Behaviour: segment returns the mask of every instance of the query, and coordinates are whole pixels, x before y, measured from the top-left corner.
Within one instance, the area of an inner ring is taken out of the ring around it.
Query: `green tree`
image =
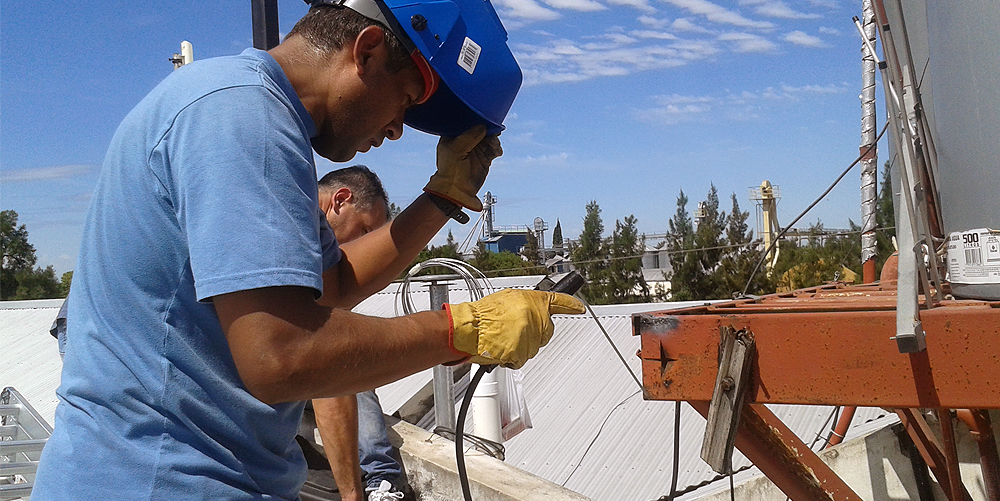
[[[402,208],[401,208],[394,203],[390,202],[387,210],[389,218],[393,219],[397,216],[402,212]]]
[[[21,300],[66,297],[61,293],[59,281],[55,277],[55,272],[52,266],[44,268],[33,268],[37,261],[34,246],[28,242],[28,231],[24,224],[18,225],[18,213],[13,210],[0,211],[0,249],[2,256],[0,271],[0,300]]]
[[[742,292],[763,252],[757,245],[750,245],[753,241],[753,231],[749,229],[747,222],[750,213],[741,211],[735,193],[731,195],[732,209],[726,220],[726,240],[728,247],[720,260],[716,274],[721,287],[720,294],[738,294]],[[754,275],[753,279],[746,291],[750,294],[758,295],[773,292],[774,288],[766,273],[760,271]]]
[[[0,271],[0,299],[6,300],[13,299],[18,287],[18,279],[17,275],[25,270],[31,271],[36,262],[35,248],[28,241],[28,232],[24,224],[18,225],[18,213],[13,210],[5,210],[0,213],[0,251],[2,251],[2,259]]]
[[[892,240],[895,235],[895,223],[894,200],[891,180],[890,163],[886,162],[883,169],[883,173],[878,202],[876,217],[877,228],[876,233],[876,255],[877,276],[881,274],[881,270],[886,260],[895,250]]]
[[[539,248],[537,239],[533,232],[529,231],[526,236],[526,243],[522,250],[522,255],[526,261],[528,263],[532,265],[541,265],[543,262]]]
[[[607,290],[609,298],[615,303],[624,303],[645,302],[650,300],[650,292],[642,274],[642,256],[645,249],[645,237],[639,234],[637,228],[637,219],[631,214],[622,221],[616,220],[616,227],[611,239],[609,257]]]
[[[503,251],[499,253],[495,253],[487,250],[483,242],[479,242],[470,264],[478,269],[490,277],[512,276],[533,275],[544,274],[544,269],[538,266],[534,266],[527,262],[518,255],[508,251]]]
[[[557,222],[553,230],[552,239],[552,246],[556,253],[562,255],[563,239],[562,230],[560,222],[557,217]]]
[[[17,300],[24,300],[54,298],[65,297],[61,292],[60,282],[56,278],[53,266],[50,265],[45,268],[29,269],[22,270],[17,273],[18,286],[12,299]]]
[[[430,246],[423,248],[407,269],[401,272],[400,277],[404,277],[409,270],[415,265],[434,258],[445,258],[461,260],[462,259],[458,251],[458,246],[454,239],[452,232],[450,230],[445,244],[440,246]],[[449,269],[441,267],[432,267],[421,271],[420,275],[448,274],[452,273]]]
[[[728,292],[724,293],[716,270],[725,250],[726,213],[719,210],[719,200],[716,187],[712,184],[702,207],[694,238],[695,255],[698,261],[695,275],[689,279],[687,286],[695,299],[717,299],[731,297]]]
[[[729,296],[728,292],[724,293],[717,269],[724,252],[725,242],[726,217],[725,212],[720,212],[717,190],[713,183],[705,201],[699,206],[698,223],[694,228],[686,209],[687,199],[682,190],[678,197],[676,216],[669,222],[668,249],[671,253],[672,272],[670,276],[671,286],[671,299],[678,301],[682,300],[724,298]]]
[[[581,289],[581,293],[591,304],[607,304],[609,297],[607,286],[607,263],[608,251],[603,238],[604,226],[600,215],[601,209],[596,201],[592,201],[586,205],[586,212],[583,229],[578,240],[571,250],[571,258],[575,266],[587,280],[587,284]]]
[[[674,216],[668,223],[669,230],[666,239],[666,245],[670,258],[672,270],[668,277],[671,286],[670,299],[680,301],[695,299],[687,286],[690,279],[695,276],[698,264],[697,258],[692,250],[694,246],[694,229],[691,217],[686,208],[689,200],[681,189],[676,202],[677,207]]]
[[[62,297],[67,297],[69,292],[72,280],[73,275],[73,271],[69,271],[62,274],[60,282],[60,293]]]
[[[782,241],[778,262],[774,267],[773,274],[779,290],[793,290],[820,285],[831,281],[847,279],[848,271],[860,279],[860,235],[856,233],[845,235],[828,235],[821,221],[809,226],[809,239],[803,246],[794,242]],[[860,232],[860,227],[849,219],[850,232]]]

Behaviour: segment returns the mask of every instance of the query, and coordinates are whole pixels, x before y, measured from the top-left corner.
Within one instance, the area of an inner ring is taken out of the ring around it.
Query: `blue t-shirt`
[[[252,396],[242,383],[210,298],[216,295],[269,286],[304,286],[322,292],[322,271],[340,260],[340,251],[317,202],[317,184],[310,140],[317,130],[277,62],[265,52],[250,49],[237,56],[203,60],[174,71],[129,113],[114,135],[89,209],[69,302],[68,341],[53,435],[43,451],[32,499],[39,500],[295,499],[307,473],[302,453],[294,439],[304,404],[266,405]]]

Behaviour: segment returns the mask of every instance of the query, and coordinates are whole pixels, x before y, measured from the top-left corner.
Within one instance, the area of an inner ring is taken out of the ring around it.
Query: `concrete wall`
[[[901,450],[897,433],[904,433],[897,424],[856,439],[845,442],[821,453],[820,457],[865,501],[875,501],[920,500],[911,462],[906,451]],[[960,468],[964,483],[974,501],[987,501],[979,459],[978,447],[969,434],[967,428],[960,422],[956,421],[956,438]],[[735,498],[741,500],[784,501],[788,498],[767,477],[759,476],[736,485]],[[707,501],[729,501],[730,492],[726,489],[697,499]],[[939,500],[947,499],[939,484],[930,476],[934,499]],[[991,410],[992,427],[997,428],[1000,412]],[[935,422],[931,424],[940,440],[940,434]]]
[[[403,421],[386,416],[390,440],[399,450],[410,484],[420,501],[453,501],[463,499],[461,485],[458,477],[454,442]],[[588,498],[474,450],[465,453],[472,497],[476,501],[590,501]]]

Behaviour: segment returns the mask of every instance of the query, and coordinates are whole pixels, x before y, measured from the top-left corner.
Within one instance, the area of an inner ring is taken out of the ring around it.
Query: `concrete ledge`
[[[420,501],[453,501],[463,499],[461,484],[458,476],[454,442],[398,419],[386,416],[386,423],[389,428],[390,441],[398,448],[410,483]],[[592,501],[582,495],[474,450],[466,451],[466,463],[472,496],[475,501]]]

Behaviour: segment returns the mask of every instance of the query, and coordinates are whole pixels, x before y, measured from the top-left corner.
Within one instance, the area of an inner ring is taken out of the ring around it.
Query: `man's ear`
[[[377,48],[384,43],[385,37],[385,32],[381,27],[372,25],[366,28],[360,32],[355,40],[353,48],[353,53],[355,64],[359,74],[363,73],[370,64]]]
[[[346,187],[341,187],[332,194],[332,209],[338,214],[343,206],[349,203],[354,203],[352,191]]]

